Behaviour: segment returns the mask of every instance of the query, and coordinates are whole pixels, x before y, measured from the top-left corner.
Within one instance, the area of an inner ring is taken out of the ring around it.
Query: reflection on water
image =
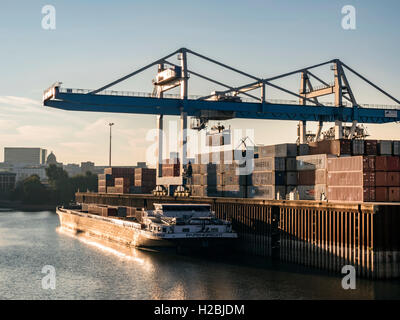
[[[333,276],[318,272],[311,272],[303,267],[272,262],[265,258],[233,257],[214,257],[184,256],[175,254],[144,251],[94,239],[81,234],[75,235],[60,228],[57,215],[52,212],[26,213],[21,212],[0,212],[0,299],[357,299],[400,298],[400,281],[379,281],[357,280],[357,290],[342,290],[341,285],[341,277]],[[56,290],[41,289],[42,269],[43,265],[53,265],[56,270]]]

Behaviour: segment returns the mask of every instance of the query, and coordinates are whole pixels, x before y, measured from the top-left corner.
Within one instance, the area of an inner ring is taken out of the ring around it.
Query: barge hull
[[[116,206],[125,206],[151,208],[154,203],[172,202],[183,203],[210,203],[218,218],[224,219],[232,222],[232,226],[239,236],[237,247],[243,253],[274,258],[340,274],[344,265],[350,265],[354,266],[359,277],[378,279],[400,278],[400,238],[398,230],[400,229],[400,204],[390,203],[336,203],[316,201],[286,201],[253,199],[197,197],[182,198],[176,197],[159,197],[151,195],[119,195],[88,193],[77,193],[76,198],[79,203],[92,203]]]

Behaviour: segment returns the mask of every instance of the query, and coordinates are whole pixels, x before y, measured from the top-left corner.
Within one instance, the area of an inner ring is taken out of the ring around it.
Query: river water
[[[207,257],[180,255],[169,253],[151,252],[125,248],[73,235],[60,229],[57,215],[53,211],[36,212],[0,211],[0,299],[187,299],[400,299],[400,281],[381,281],[357,280],[355,290],[346,290],[342,289],[340,276],[333,276],[324,272],[310,271],[303,267],[274,262],[267,259],[241,256],[233,257]],[[53,266],[55,271],[55,289],[42,289],[42,278],[46,276],[41,269],[47,265]]]

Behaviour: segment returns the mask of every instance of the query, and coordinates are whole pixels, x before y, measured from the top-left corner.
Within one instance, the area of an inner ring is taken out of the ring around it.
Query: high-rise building
[[[40,165],[45,163],[46,159],[47,150],[40,148],[34,148],[12,147],[4,147],[4,163],[16,164],[35,165]]]

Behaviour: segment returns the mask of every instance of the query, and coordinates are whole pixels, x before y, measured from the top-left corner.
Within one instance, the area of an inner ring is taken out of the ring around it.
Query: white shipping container
[[[326,167],[327,159],[327,155],[325,154],[320,154],[318,155],[296,156],[297,170],[300,171],[310,170],[325,169]]]

